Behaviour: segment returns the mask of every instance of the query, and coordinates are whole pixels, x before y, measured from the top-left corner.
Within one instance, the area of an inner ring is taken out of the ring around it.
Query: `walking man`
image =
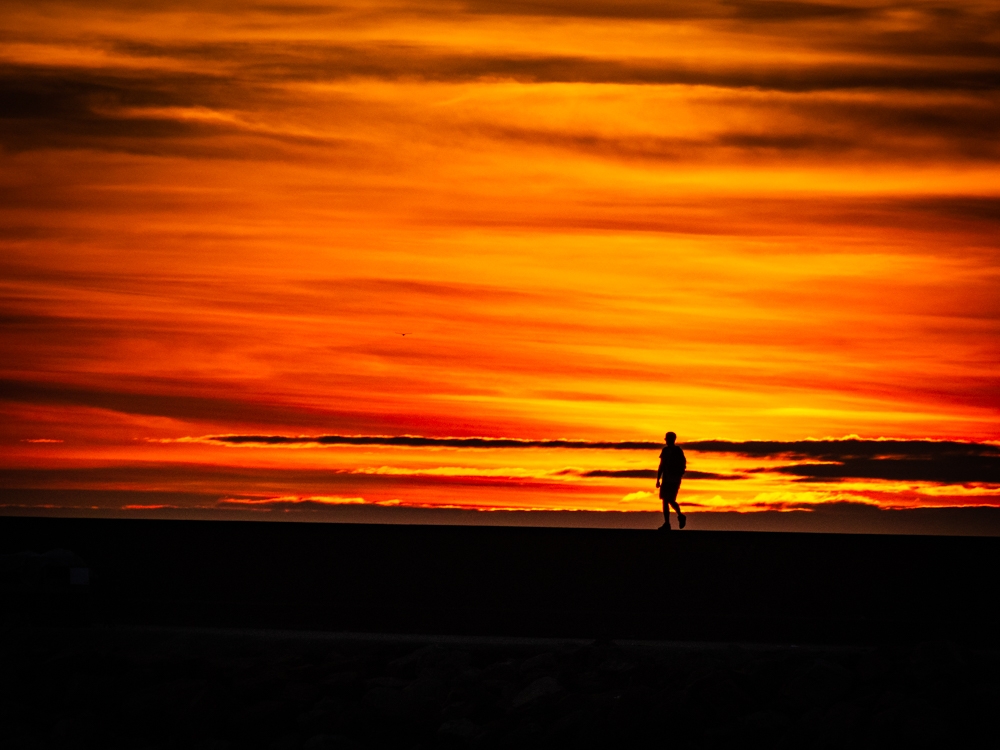
[[[661,451],[656,483],[663,506],[664,522],[659,531],[670,531],[669,506],[673,507],[677,515],[679,528],[683,529],[686,524],[686,516],[682,513],[676,500],[682,477],[686,469],[686,460],[683,450],[675,444],[677,435],[673,432],[667,432],[665,436],[665,446]]]

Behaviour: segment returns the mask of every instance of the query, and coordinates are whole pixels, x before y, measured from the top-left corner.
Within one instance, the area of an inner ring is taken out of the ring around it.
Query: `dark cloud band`
[[[879,440],[845,439],[841,440],[753,441],[742,442],[715,440],[684,443],[684,449],[694,453],[721,453],[753,458],[808,462],[756,469],[751,472],[771,472],[795,476],[801,481],[835,481],[850,479],[933,482],[947,484],[979,483],[1000,484],[1000,446],[988,443],[918,440]],[[660,450],[662,443],[638,441],[530,440],[480,437],[368,436],[325,435],[315,436],[221,435],[206,437],[206,441],[229,445],[372,445],[426,448],[506,449],[637,450]],[[657,473],[650,468],[624,470],[594,470],[582,473],[583,477],[630,478],[654,479]],[[693,471],[686,475],[690,479],[737,480],[746,476]]]
[[[657,474],[655,470],[649,469],[647,470],[594,470],[584,472],[580,475],[586,477],[627,478],[655,479]],[[734,474],[722,474],[689,470],[684,475],[686,479],[738,480],[746,478],[746,475]]]
[[[659,443],[635,441],[609,442],[600,442],[569,440],[534,440],[506,438],[471,437],[467,438],[448,437],[398,436],[360,436],[328,435],[295,437],[267,435],[223,435],[207,437],[208,441],[234,445],[301,445],[305,444],[328,445],[377,445],[407,447],[487,448],[492,449],[523,448],[554,448],[608,450],[647,450],[662,447]]]
[[[799,477],[807,481],[827,481],[841,479],[874,479],[904,481],[925,481],[943,483],[977,483],[1000,484],[1000,456],[952,456],[918,459],[882,458],[851,458],[838,463],[809,464],[781,467],[774,471]]]
[[[855,438],[838,440],[760,441],[741,442],[718,440],[698,441],[683,444],[686,449],[712,453],[733,453],[750,457],[774,457],[811,458],[827,461],[843,461],[856,458],[909,458],[923,460],[937,458],[961,456],[1000,456],[1000,445],[974,442],[922,440],[870,440]]]
[[[920,440],[870,440],[849,438],[845,439],[787,441],[740,441],[708,440],[682,443],[686,450],[711,453],[730,453],[756,457],[775,456],[810,457],[834,460],[859,456],[906,456],[927,457],[937,455],[1000,455],[1000,446],[990,443]],[[644,441],[595,441],[560,439],[546,440],[482,437],[453,437],[362,435],[283,436],[279,435],[214,435],[205,437],[207,441],[229,444],[294,445],[308,444],[329,445],[375,445],[421,447],[496,448],[556,448],[610,450],[650,450],[662,448],[662,442]]]

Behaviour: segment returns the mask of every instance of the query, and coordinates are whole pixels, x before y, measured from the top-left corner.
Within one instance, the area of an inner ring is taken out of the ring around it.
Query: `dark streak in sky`
[[[815,441],[698,441],[682,444],[691,453],[725,453],[748,457],[793,460],[818,459],[828,463],[807,463],[758,469],[759,472],[774,472],[802,477],[804,481],[819,479],[873,479],[951,483],[1000,483],[1000,447],[992,444],[943,441],[846,439]],[[305,436],[230,435],[208,437],[209,441],[232,445],[379,445],[401,447],[435,447],[481,449],[659,450],[661,443],[638,441],[526,440],[502,438],[443,438],[416,436],[349,436],[337,435]],[[589,477],[655,478],[655,471],[651,470],[593,470],[582,475]],[[691,471],[685,476],[691,479],[735,480],[743,476]]]
[[[250,444],[265,445],[286,445],[307,444],[330,445],[378,445],[408,447],[487,448],[491,449],[512,448],[551,448],[613,450],[642,450],[663,447],[658,443],[631,441],[614,442],[608,441],[541,440],[477,437],[464,438],[409,436],[367,436],[321,435],[313,437],[298,437],[258,435],[226,435],[208,437],[210,441],[234,445]]]

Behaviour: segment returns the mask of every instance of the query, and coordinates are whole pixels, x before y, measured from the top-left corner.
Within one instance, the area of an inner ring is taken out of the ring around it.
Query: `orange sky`
[[[686,442],[709,439],[786,441],[847,436],[1000,441],[1000,16],[994,3],[688,2],[463,2],[299,4],[111,2],[7,2],[0,23],[0,253],[2,505],[83,507],[195,503],[374,503],[526,508],[655,509],[649,478],[583,476],[587,471],[655,469],[656,451],[219,445],[212,435],[407,435],[658,441],[671,428]],[[994,467],[946,481],[881,476],[802,482],[775,471],[687,481],[681,496],[704,508],[745,510],[844,501],[892,507],[1000,504]],[[691,468],[717,475],[783,465],[780,459],[694,451]]]

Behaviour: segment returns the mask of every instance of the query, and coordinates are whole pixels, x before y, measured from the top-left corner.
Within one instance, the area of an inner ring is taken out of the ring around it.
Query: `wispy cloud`
[[[646,501],[653,497],[653,493],[646,491],[636,491],[625,495],[622,497],[620,502],[627,503],[638,501]]]

